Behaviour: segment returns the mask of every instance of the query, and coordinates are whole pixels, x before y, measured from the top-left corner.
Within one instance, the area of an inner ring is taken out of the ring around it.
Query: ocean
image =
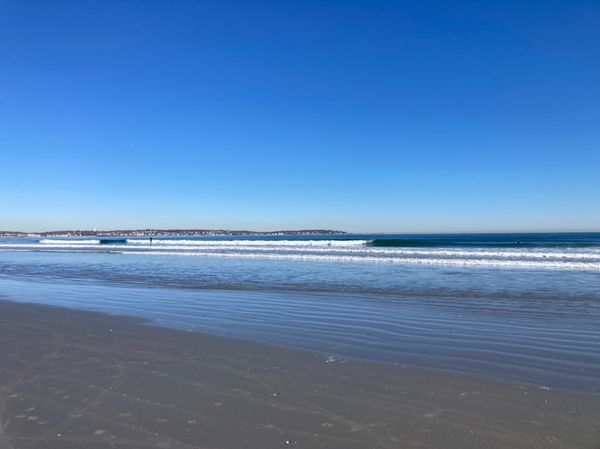
[[[157,325],[300,348],[318,352],[326,363],[342,363],[349,358],[454,371],[537,385],[541,388],[557,388],[600,392],[600,233],[548,233],[544,234],[369,235],[241,237],[80,238],[0,238],[0,298],[142,317]]]

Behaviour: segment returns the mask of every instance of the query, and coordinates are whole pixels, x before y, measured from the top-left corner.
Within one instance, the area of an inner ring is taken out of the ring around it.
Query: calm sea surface
[[[552,388],[576,389],[600,393],[600,233],[570,233],[566,234],[369,235],[267,237],[145,238],[28,239],[0,238],[0,298],[145,317],[158,324],[186,330],[238,337],[320,351],[325,363],[341,363],[349,356],[391,363],[439,368],[490,376]]]

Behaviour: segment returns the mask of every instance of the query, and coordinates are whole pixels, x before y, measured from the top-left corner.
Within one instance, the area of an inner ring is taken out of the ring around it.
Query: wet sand
[[[0,449],[67,448],[302,448],[458,448],[600,448],[600,396],[490,380],[444,372],[329,358],[324,355],[262,344],[147,326],[142,320],[35,305],[0,302]]]

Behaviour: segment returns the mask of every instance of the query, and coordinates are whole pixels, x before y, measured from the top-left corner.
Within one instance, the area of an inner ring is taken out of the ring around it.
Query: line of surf
[[[472,267],[485,267],[539,269],[573,270],[592,271],[600,271],[600,262],[590,262],[532,261],[481,259],[473,259],[421,258],[380,257],[366,256],[349,256],[306,254],[280,254],[268,253],[197,251],[193,252],[187,251],[146,251],[142,254],[152,255],[177,256],[222,257],[235,258],[258,259],[312,261],[387,263],[410,265],[426,265]],[[136,251],[121,250],[113,252],[121,254],[141,254]]]
[[[287,246],[344,247],[364,246],[369,240],[193,240],[183,239],[179,240],[173,239],[127,239],[127,244],[138,245],[166,245],[211,246],[245,246],[250,244],[257,246],[274,246],[272,247]]]
[[[38,243],[45,245],[85,245],[93,245],[100,244],[101,241],[98,239],[89,239],[85,240],[81,239],[41,239]]]
[[[453,249],[431,248],[414,249],[400,248],[346,247],[312,246],[298,246],[286,245],[282,246],[254,245],[255,241],[250,241],[245,245],[236,243],[229,245],[224,244],[214,245],[172,245],[160,244],[132,245],[132,249],[139,253],[151,251],[164,251],[168,250],[195,251],[211,250],[223,252],[230,251],[238,251],[306,253],[325,253],[333,256],[356,255],[363,256],[370,255],[383,257],[387,256],[444,258],[489,259],[559,261],[575,261],[579,260],[592,262],[596,261],[600,262],[600,251],[591,250],[587,252],[577,251],[562,251],[514,250],[490,251],[486,249]],[[34,244],[20,243],[0,245],[1,248],[10,249],[70,249],[95,251],[122,248],[124,245],[118,243],[114,244],[84,244],[61,241],[61,243],[49,244]]]

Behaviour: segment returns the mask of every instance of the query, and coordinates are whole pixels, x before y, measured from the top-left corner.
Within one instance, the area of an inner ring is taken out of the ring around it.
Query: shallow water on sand
[[[0,241],[0,296],[12,300],[32,302],[145,317],[165,326],[274,343],[326,352],[336,364],[349,357],[475,373],[547,387],[600,391],[600,274],[594,267],[597,248],[584,242],[531,244],[531,248],[501,248],[503,240],[493,239],[486,244],[469,241],[458,245],[431,239],[427,244],[419,243],[417,258],[442,258],[455,261],[460,257],[468,263],[406,263],[407,254],[361,256],[356,252],[390,249],[332,242],[324,239],[312,244],[309,239],[273,244],[271,240],[220,240],[214,244],[198,238],[191,243],[158,243],[160,250],[113,251],[111,244],[83,243],[42,243],[28,239]],[[192,247],[183,256],[165,248],[175,245]],[[335,258],[321,259],[312,256],[338,252]],[[512,260],[511,264],[488,264],[488,260]],[[375,261],[371,258],[396,257],[397,261]],[[521,264],[538,260],[544,265]],[[582,270],[572,263],[588,264]],[[406,251],[407,245],[391,249]],[[554,259],[547,263],[550,252]],[[145,242],[131,245],[147,246]],[[201,249],[211,245],[219,248]]]

